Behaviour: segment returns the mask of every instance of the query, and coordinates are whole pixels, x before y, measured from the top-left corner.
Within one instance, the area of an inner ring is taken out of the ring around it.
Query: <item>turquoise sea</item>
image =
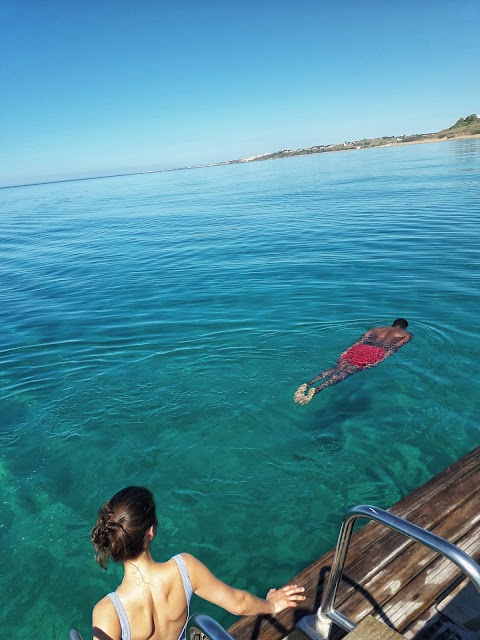
[[[1,629],[3,637],[64,638],[72,625],[88,637],[92,605],[118,583],[119,568],[102,572],[95,564],[88,535],[103,501],[128,484],[147,485],[156,495],[161,525],[152,551],[158,560],[189,550],[226,581],[259,594],[282,584],[334,544],[343,512],[352,504],[369,503],[386,508],[480,443],[478,364],[480,357],[480,139],[470,139],[184,171],[0,189],[0,419],[0,557]],[[305,408],[292,403],[296,386],[334,363],[341,352],[372,325],[390,324],[398,315],[408,318],[415,339],[389,360],[322,392]],[[193,610],[206,610],[228,625],[233,619],[196,599]]]

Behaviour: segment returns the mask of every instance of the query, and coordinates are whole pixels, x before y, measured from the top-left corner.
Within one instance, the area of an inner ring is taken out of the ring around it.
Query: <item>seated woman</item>
[[[187,553],[178,554],[166,562],[156,562],[151,556],[150,545],[157,531],[157,519],[153,495],[145,488],[132,486],[121,490],[102,506],[91,535],[97,561],[104,570],[110,558],[124,566],[124,579],[116,590],[99,601],[94,608],[92,617],[93,637],[98,640],[184,640],[190,600],[193,593],[225,609],[235,615],[273,615],[304,600],[303,588],[292,585],[270,590],[264,600],[244,591],[230,587],[214,576],[198,559]]]

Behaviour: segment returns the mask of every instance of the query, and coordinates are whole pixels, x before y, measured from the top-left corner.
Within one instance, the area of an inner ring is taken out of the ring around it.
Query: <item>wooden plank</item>
[[[354,612],[349,609],[350,601],[346,602],[346,609],[341,612],[357,623],[366,615],[374,615],[390,627],[398,632],[403,634],[414,626],[415,622],[427,612],[433,610],[435,603],[442,595],[448,591],[448,586],[460,579],[464,574],[455,564],[442,556],[436,555],[436,559],[392,596],[381,603],[375,601],[374,597],[368,594],[370,599],[365,601],[364,609],[358,609]],[[480,521],[462,538],[455,543],[469,555],[478,560],[480,556]],[[341,629],[335,629],[330,640],[338,640],[346,635]]]
[[[400,632],[408,626],[431,605],[448,584],[459,578],[463,574],[457,566],[445,558],[439,556],[429,567],[410,582],[408,587],[387,602],[383,608],[383,615],[388,618],[392,626]],[[468,535],[456,542],[457,546],[476,559],[480,556],[480,524]]]
[[[385,569],[400,554],[412,547],[422,549],[418,544],[402,535],[374,523],[367,526],[354,536],[345,569],[345,580],[341,583],[336,600],[337,606],[351,596],[359,584],[371,581],[375,575]],[[480,486],[480,464],[468,474],[468,485],[465,477],[447,487],[441,487],[441,493],[435,497],[435,502],[431,509],[425,501],[409,514],[409,520],[427,529],[434,530],[437,534],[454,542],[464,532],[466,521],[461,525],[457,537],[453,535],[458,519],[467,519],[470,508],[476,515],[480,510],[480,504],[474,507],[471,503],[472,499],[480,500],[479,493],[474,499],[464,488],[471,483],[476,488]],[[315,563],[308,570],[316,572],[317,580],[322,570],[326,576],[332,557],[328,555],[322,559],[324,565],[319,569]],[[300,574],[295,581],[301,578],[306,579],[304,586],[312,586],[307,582],[313,578],[307,573]],[[403,509],[392,507],[391,512],[395,511],[404,517]],[[451,521],[455,524],[452,530],[444,527]],[[455,512],[453,506],[457,507]]]
[[[480,486],[480,446],[401,500],[392,507],[389,511],[425,528],[437,527],[442,520],[454,516],[455,510],[469,500],[469,491]],[[306,600],[299,608],[286,610],[274,618],[243,618],[230,627],[229,632],[238,640],[280,640],[293,630],[297,621],[302,617],[316,611],[320,603],[322,588],[333,558],[333,549],[321,558],[298,574],[290,581],[306,587]],[[359,582],[365,578],[370,579],[390,563],[398,553],[403,552],[414,543],[400,534],[389,531],[377,524],[370,523],[354,534],[346,568],[347,574],[353,582]],[[343,585],[339,591],[339,601],[345,600],[353,591],[353,586]]]
[[[436,484],[430,481],[388,510],[428,530],[435,530],[436,526],[450,516],[464,502],[469,499],[469,494],[465,490],[466,485],[476,488],[480,486],[480,448],[475,457],[469,456],[470,465],[458,468],[458,462],[438,476]],[[345,571],[350,577],[352,582],[366,579],[385,566],[397,555],[415,543],[404,536],[375,523],[367,525],[355,536],[347,560]],[[345,582],[340,586],[337,598],[339,603],[350,595],[353,588]],[[453,466],[460,472],[456,477],[452,470]],[[418,502],[412,501],[412,496],[416,496]],[[442,474],[446,483],[442,482]]]
[[[299,629],[295,628],[288,636],[286,636],[284,640],[309,640],[309,637]]]
[[[400,635],[388,627],[371,616],[368,616],[362,620],[355,629],[348,634],[348,640],[403,640],[401,635]]]
[[[437,555],[436,559],[432,562],[420,573],[384,602],[376,602],[369,592],[369,600],[365,600],[365,606],[353,612],[349,608],[350,601],[346,603],[347,607],[342,612],[357,623],[364,615],[373,614],[398,632],[404,633],[426,611],[431,609],[434,604],[447,590],[449,585],[463,575],[458,567],[447,559]],[[476,558],[480,557],[480,522],[473,530],[469,531],[468,535],[457,541],[457,546],[462,549],[472,557]],[[332,640],[343,637],[343,632],[333,633]]]
[[[404,629],[402,634],[406,640],[414,640],[419,637],[422,632],[428,637],[430,631],[433,636],[433,633],[442,628],[450,620],[437,610],[437,603],[449,596],[460,587],[465,585],[469,580],[455,581],[444,593],[439,596],[438,601],[434,603],[419,616],[415,620],[411,625]],[[472,640],[478,640],[478,636],[473,635]],[[453,632],[449,636],[455,637]]]
[[[347,561],[344,574],[349,575],[352,583],[368,580],[374,574],[389,564],[393,558],[415,543],[401,534],[374,523],[364,535],[368,534],[368,538],[359,538],[355,540],[355,549],[351,556],[347,556]],[[471,499],[471,495],[465,489],[465,485],[472,486],[475,491],[480,485],[480,463],[476,469],[472,470],[466,478],[459,479],[448,486],[443,486],[431,503],[423,501],[407,514],[399,502],[389,511],[425,529],[436,532],[439,525],[448,519],[457,519],[455,514],[463,504]],[[351,595],[353,588],[348,582],[343,582],[338,591],[337,602],[341,602]]]
[[[371,583],[364,584],[338,609],[345,615],[357,622],[366,615],[374,614],[393,628],[404,633],[407,628],[426,611],[431,609],[435,602],[448,591],[448,586],[463,574],[455,564],[419,544],[415,544],[397,558],[381,572],[373,577]],[[480,554],[480,497],[477,491],[453,518],[439,526],[437,533],[443,537],[449,539],[473,558],[478,558]],[[343,631],[337,629],[332,635],[332,640],[337,640],[345,635]]]
[[[473,583],[469,581],[465,581],[447,597],[437,604],[437,610],[453,622],[459,625],[467,628],[476,633],[480,632],[480,594]]]
[[[368,578],[361,580],[361,589],[352,590],[349,598],[340,605],[336,603],[336,608],[349,617],[358,620],[371,611],[371,603],[375,602],[379,608],[403,589],[419,574],[427,570],[429,565],[438,557],[438,553],[418,543],[412,543],[390,562]],[[455,518],[440,521],[434,531],[439,536],[455,544],[462,538],[472,535],[472,531],[480,522],[480,495],[478,491],[456,511]],[[349,573],[345,572],[345,580],[350,583],[353,581]],[[447,585],[439,585],[437,595],[442,593]]]

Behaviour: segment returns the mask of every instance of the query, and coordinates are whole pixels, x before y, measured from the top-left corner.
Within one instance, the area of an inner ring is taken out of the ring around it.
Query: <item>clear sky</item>
[[[480,0],[171,0],[80,0],[0,0],[0,185],[5,185],[216,162],[277,150],[386,135],[432,132],[449,126],[462,116],[480,112]]]

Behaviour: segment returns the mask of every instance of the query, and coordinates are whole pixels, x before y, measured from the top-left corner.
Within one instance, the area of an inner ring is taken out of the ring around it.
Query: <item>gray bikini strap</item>
[[[123,606],[119,597],[115,591],[111,593],[107,594],[114,606],[118,616],[120,622],[121,630],[121,636],[122,640],[131,640],[131,636],[130,629],[127,616]]]
[[[193,593],[193,590],[190,579],[187,566],[181,554],[176,554],[173,558],[175,561],[179,570],[181,577],[185,593],[187,605],[187,619],[178,640],[186,640],[186,631],[189,615],[190,600]]]
[[[172,557],[175,561],[179,570],[181,576],[186,598],[188,607],[190,602],[193,591],[189,575],[187,566],[181,554],[178,554]]]

